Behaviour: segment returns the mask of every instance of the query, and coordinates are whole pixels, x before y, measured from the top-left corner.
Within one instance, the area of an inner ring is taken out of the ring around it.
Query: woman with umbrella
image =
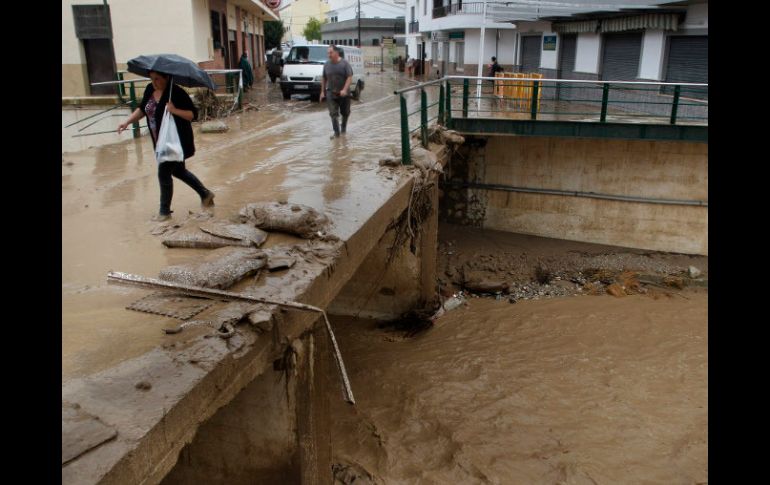
[[[171,218],[171,202],[173,194],[173,176],[183,181],[199,194],[204,207],[213,206],[214,193],[207,189],[196,176],[185,168],[185,160],[193,156],[195,149],[191,122],[197,118],[197,110],[188,94],[181,88],[172,89],[173,77],[165,72],[173,70],[169,68],[164,71],[136,67],[136,60],[148,57],[146,55],[128,62],[128,71],[149,76],[151,83],[146,88],[140,105],[118,128],[119,134],[130,125],[146,116],[154,147],[161,129],[163,114],[166,109],[173,115],[183,152],[183,160],[173,161],[164,161],[158,164],[158,176],[160,187],[160,213],[152,219],[156,221],[163,221]]]

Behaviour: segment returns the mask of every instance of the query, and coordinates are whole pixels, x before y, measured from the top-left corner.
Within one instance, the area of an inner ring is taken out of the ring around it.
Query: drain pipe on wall
[[[550,189],[530,188],[510,186],[497,184],[475,183],[448,183],[441,183],[442,187],[483,189],[513,192],[581,197],[630,202],[670,205],[674,205],[697,206],[708,207],[708,201],[688,200],[661,199],[642,197],[605,194],[590,192],[571,191]]]

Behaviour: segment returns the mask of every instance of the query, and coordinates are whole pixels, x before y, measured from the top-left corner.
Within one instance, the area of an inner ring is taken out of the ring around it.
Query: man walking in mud
[[[339,46],[331,45],[328,50],[329,61],[324,64],[321,86],[320,103],[326,98],[334,132],[331,138],[339,137],[341,133],[345,133],[350,110],[349,88],[352,81],[353,70],[350,65],[342,56],[342,50]],[[340,126],[338,118],[341,113],[342,121]]]

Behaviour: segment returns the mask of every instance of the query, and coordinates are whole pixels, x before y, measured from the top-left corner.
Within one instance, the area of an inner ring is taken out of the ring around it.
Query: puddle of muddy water
[[[409,340],[379,329],[373,322],[337,317],[333,321],[358,403],[353,409],[331,396],[332,445],[335,463],[357,465],[384,483],[421,484],[472,483],[705,483],[708,477],[707,296],[699,293],[690,299],[655,300],[648,297],[572,297],[514,304],[490,299],[472,299],[468,306],[448,313],[437,327]]]

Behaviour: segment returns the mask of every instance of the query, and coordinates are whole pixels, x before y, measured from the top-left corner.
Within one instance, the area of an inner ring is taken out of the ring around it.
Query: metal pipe
[[[225,300],[239,300],[257,303],[263,303],[276,305],[308,311],[318,312],[322,314],[326,325],[327,331],[333,346],[335,359],[342,382],[344,398],[349,404],[356,404],[338,345],[326,313],[323,309],[310,305],[295,302],[274,300],[221,290],[180,284],[121,272],[111,272],[107,273],[108,283],[120,284],[151,289],[159,289],[173,291],[188,295],[209,298],[215,297]]]
[[[130,103],[130,101],[127,101],[107,109],[81,119],[74,122],[65,126],[64,128],[68,128],[82,122],[94,117],[105,113],[114,109],[116,109]]]
[[[148,78],[137,78],[137,79],[110,81],[98,82],[90,83],[91,86],[104,85],[121,84],[125,84],[137,82],[148,81],[152,81]]]
[[[708,207],[708,201],[688,200],[681,200],[661,199],[633,196],[614,195],[591,192],[570,191],[564,190],[533,188],[518,187],[499,184],[491,184],[471,182],[457,183],[446,182],[441,184],[443,187],[462,188],[473,188],[505,191],[512,192],[531,193],[581,197],[630,202],[635,202],[668,205],[674,205],[697,206]]]
[[[395,93],[397,95],[405,92],[410,91],[431,85],[436,84],[443,82],[446,78],[440,78],[442,79],[438,79],[419,84],[414,86],[394,91],[394,95]]]

